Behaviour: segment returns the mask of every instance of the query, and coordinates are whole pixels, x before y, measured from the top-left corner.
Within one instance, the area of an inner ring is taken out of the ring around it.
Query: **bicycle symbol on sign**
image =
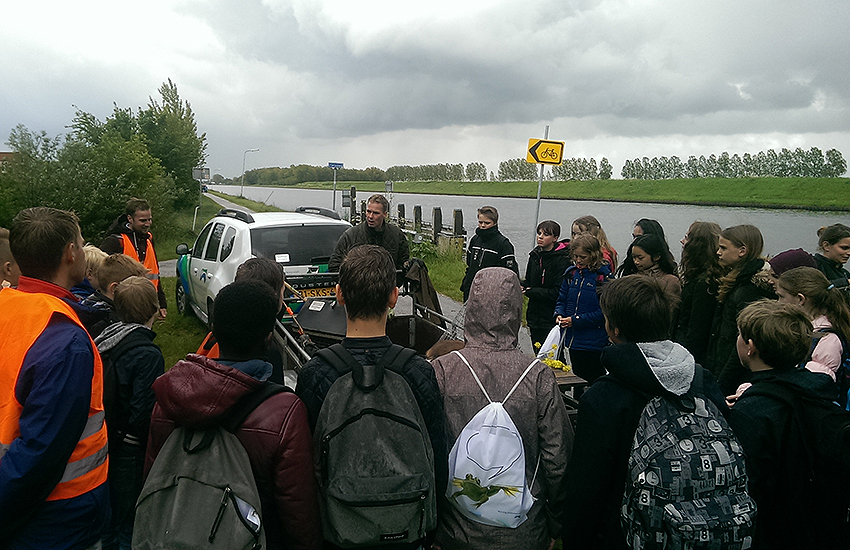
[[[550,159],[554,160],[558,158],[558,153],[556,148],[550,147],[545,149],[539,153],[539,158],[544,159]]]

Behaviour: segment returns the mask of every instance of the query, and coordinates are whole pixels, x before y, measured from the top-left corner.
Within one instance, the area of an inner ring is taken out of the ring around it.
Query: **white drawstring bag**
[[[567,365],[571,365],[568,349],[564,348],[564,343],[567,331],[563,328],[556,324],[550,331],[537,353],[537,359],[548,359],[561,361]]]
[[[531,493],[539,464],[539,456],[531,484],[526,483],[524,446],[520,434],[503,404],[512,394],[538,360],[534,360],[525,370],[505,397],[502,402],[493,402],[475,372],[462,354],[453,351],[466,365],[488,402],[464,427],[451,450],[449,457],[449,480],[446,496],[459,512],[469,519],[486,525],[515,528],[524,522],[535,500]]]

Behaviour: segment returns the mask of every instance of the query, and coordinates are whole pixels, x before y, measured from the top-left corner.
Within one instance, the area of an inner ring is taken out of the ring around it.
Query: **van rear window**
[[[334,249],[339,238],[349,226],[342,225],[302,225],[295,226],[254,228],[250,230],[252,252],[255,256],[267,258],[288,265],[301,265],[326,264]],[[283,257],[287,261],[280,261]]]

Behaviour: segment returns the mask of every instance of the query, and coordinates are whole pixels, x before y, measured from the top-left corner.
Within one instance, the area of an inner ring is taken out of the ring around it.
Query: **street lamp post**
[[[243,166],[241,179],[240,190],[240,197],[243,197],[244,180],[245,168],[246,157],[247,153],[251,152],[255,152],[259,151],[259,148],[255,148],[253,149],[249,149],[244,151],[243,156]]]

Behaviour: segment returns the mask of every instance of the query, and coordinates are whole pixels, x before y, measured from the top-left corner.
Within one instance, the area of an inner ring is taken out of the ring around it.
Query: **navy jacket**
[[[66,464],[82,433],[89,411],[94,362],[91,342],[85,331],[76,324],[61,316],[54,317],[27,353],[15,386],[16,399],[25,406],[19,423],[21,435],[0,460],[0,548],[86,548],[98,540],[109,518],[109,495],[107,482],[76,498],[45,501],[63,474]],[[78,304],[70,293],[55,285],[26,277],[21,277],[18,289],[29,292],[44,292],[64,299],[75,308]]]
[[[611,276],[610,266],[604,264],[596,270],[580,269],[575,266],[571,266],[566,270],[553,316],[553,320],[559,315],[563,317],[572,316],[572,326],[567,329],[564,346],[570,349],[587,350],[601,350],[608,344],[608,337],[604,327],[604,318],[599,304],[598,293],[599,289]]]

